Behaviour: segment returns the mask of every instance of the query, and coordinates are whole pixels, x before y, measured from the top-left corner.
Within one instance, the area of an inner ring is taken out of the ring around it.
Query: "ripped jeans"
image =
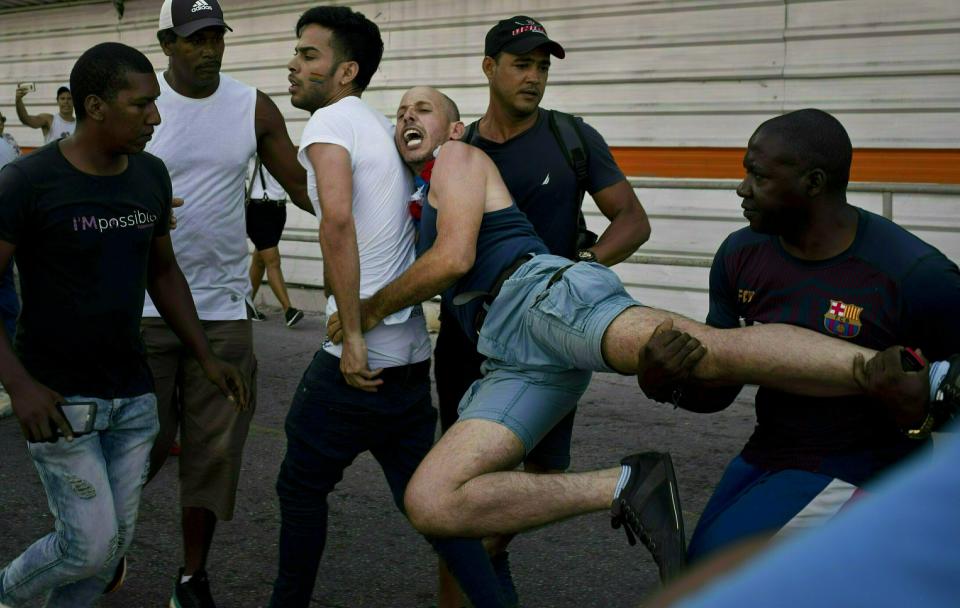
[[[106,400],[78,396],[68,397],[67,401],[95,401],[98,407],[94,426],[95,432],[77,437],[69,443],[62,439],[54,443],[28,443],[29,450],[46,492],[50,511],[55,519],[55,530],[38,540],[0,571],[0,602],[16,607],[41,594],[47,594],[46,606],[79,608],[92,606],[112,579],[118,562],[132,542],[142,488],[146,478],[150,451],[158,430],[156,398],[152,392],[135,397]]]

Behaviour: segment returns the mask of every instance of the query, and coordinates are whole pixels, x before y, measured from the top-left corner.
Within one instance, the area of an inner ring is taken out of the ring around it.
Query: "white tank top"
[[[58,112],[53,114],[53,120],[50,128],[44,137],[45,144],[65,138],[73,134],[76,125],[76,121],[65,121]]]
[[[245,223],[245,181],[250,159],[256,152],[255,117],[256,89],[221,73],[217,92],[202,100],[182,96],[172,89],[161,72],[158,76],[162,95],[156,101],[162,119],[146,149],[163,160],[171,176],[174,197],[184,198],[185,204],[176,210],[178,225],[170,234],[177,260],[188,282],[200,320],[235,320],[248,318],[245,301],[251,293],[246,261],[248,256]],[[147,295],[143,313],[146,318],[161,316]]]

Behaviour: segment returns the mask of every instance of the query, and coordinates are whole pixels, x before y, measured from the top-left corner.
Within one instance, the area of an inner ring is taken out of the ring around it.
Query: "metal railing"
[[[960,184],[905,183],[887,182],[851,182],[846,191],[853,193],[876,193],[882,196],[882,216],[893,220],[894,196],[900,194],[927,195],[947,195],[960,196]],[[741,180],[733,179],[703,179],[632,177],[627,179],[634,189],[685,190],[720,190],[734,192]],[[704,268],[709,268],[712,262],[712,255],[694,254],[685,255],[679,254],[666,255],[643,253],[635,253],[623,263]],[[316,230],[307,231],[292,229],[284,232],[283,241],[317,243]],[[647,213],[651,219],[680,219],[684,216],[652,213]],[[730,220],[730,216],[705,217],[701,216],[696,219],[707,219]],[[909,228],[931,229],[931,226],[905,226]]]
[[[899,194],[940,195],[949,195],[960,196],[960,185],[955,184],[878,182],[851,182],[846,191],[854,193],[880,193],[882,198],[882,215],[888,219],[893,219],[894,195]],[[674,189],[735,191],[741,180],[735,179],[702,179],[630,177],[629,182],[634,189],[653,189],[670,190]],[[710,267],[713,257],[694,254],[687,256],[636,253],[624,261],[628,263],[691,267]],[[651,219],[674,217],[653,213],[647,213]],[[716,219],[730,219],[725,217]]]

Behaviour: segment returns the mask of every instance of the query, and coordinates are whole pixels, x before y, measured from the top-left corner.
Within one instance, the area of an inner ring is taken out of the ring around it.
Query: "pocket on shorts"
[[[560,280],[535,299],[532,309],[541,313],[547,320],[557,324],[566,329],[571,329],[581,333],[585,330],[589,315],[593,304],[585,300],[577,286],[566,280]]]

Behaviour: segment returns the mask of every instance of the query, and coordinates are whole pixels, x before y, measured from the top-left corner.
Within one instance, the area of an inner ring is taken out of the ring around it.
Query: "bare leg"
[[[444,561],[440,559],[438,565],[439,586],[438,597],[438,608],[458,608],[464,605],[463,596],[456,580],[450,572]],[[492,559],[499,554],[506,552],[508,546],[516,534],[504,534],[483,538],[483,545]],[[548,469],[538,464],[530,462],[524,462],[524,472],[534,474],[559,474],[565,471],[560,469]],[[507,589],[501,589],[506,593]]]
[[[290,302],[281,267],[281,259],[278,247],[273,247],[259,252],[262,262],[266,268],[267,279],[271,289],[284,311],[290,308]]]
[[[665,311],[637,306],[627,309],[612,322],[605,333],[602,343],[603,356],[610,366],[623,373],[636,374],[643,368],[642,351],[657,325],[669,317],[673,318],[675,327],[697,338],[706,347],[707,353],[692,371],[693,379],[707,385],[758,384],[794,393],[815,396],[831,396],[862,393],[852,372],[854,357],[858,353],[869,359],[877,352],[791,325],[773,324],[734,329],[716,329]]]
[[[515,533],[581,514],[609,508],[621,469],[615,468],[593,472],[546,475],[512,471],[523,457],[523,447],[516,435],[505,427],[491,421],[471,419],[456,423],[438,442],[420,465],[407,488],[405,501],[409,519],[418,530],[429,535],[480,537]]]
[[[261,284],[265,268],[264,264],[259,251],[255,249],[251,257],[251,262],[249,274],[252,290],[251,299],[255,298]]]
[[[193,575],[196,571],[204,569],[210,549],[217,521],[216,517],[212,511],[198,507],[183,507],[182,512],[182,528],[184,547],[184,575]]]

